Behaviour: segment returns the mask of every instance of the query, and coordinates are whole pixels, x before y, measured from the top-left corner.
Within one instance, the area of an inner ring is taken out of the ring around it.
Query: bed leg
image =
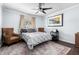
[[[28,45],[28,47],[31,51],[33,49],[33,45]]]

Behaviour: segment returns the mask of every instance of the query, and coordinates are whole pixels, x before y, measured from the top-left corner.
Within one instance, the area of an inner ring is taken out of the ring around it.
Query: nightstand
[[[59,39],[59,31],[57,29],[56,32],[51,31],[50,33],[52,37],[52,41],[58,41]]]

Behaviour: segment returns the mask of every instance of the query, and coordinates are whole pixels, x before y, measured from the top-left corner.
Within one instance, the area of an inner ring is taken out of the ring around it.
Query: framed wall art
[[[63,26],[63,14],[58,14],[60,15],[56,15],[54,16],[48,17],[48,27],[58,27]]]

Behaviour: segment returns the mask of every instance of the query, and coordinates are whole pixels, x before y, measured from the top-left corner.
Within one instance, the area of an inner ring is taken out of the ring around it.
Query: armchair
[[[4,43],[7,44],[11,44],[19,41],[20,39],[20,37],[17,33],[16,35],[13,31],[15,30],[12,28],[2,28],[2,33],[3,31],[2,35],[3,33]]]

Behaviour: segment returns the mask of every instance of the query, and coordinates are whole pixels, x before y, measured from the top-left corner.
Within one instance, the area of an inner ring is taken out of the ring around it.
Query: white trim
[[[74,44],[76,43],[68,40],[60,39],[60,41],[67,42],[73,44]]]
[[[19,9],[15,9],[10,7],[3,4],[3,9],[8,9],[19,12],[23,14],[24,15],[25,14],[26,15],[37,16],[42,17],[44,15],[36,15],[32,14],[22,11]]]
[[[79,6],[79,4],[78,4],[76,5],[75,5],[71,7],[58,11],[47,15],[46,16],[53,14],[57,14],[58,13],[59,14],[64,12],[65,11],[75,8]]]
[[[77,7],[79,6],[79,4],[72,6],[68,8],[62,10],[62,11],[66,11]]]

